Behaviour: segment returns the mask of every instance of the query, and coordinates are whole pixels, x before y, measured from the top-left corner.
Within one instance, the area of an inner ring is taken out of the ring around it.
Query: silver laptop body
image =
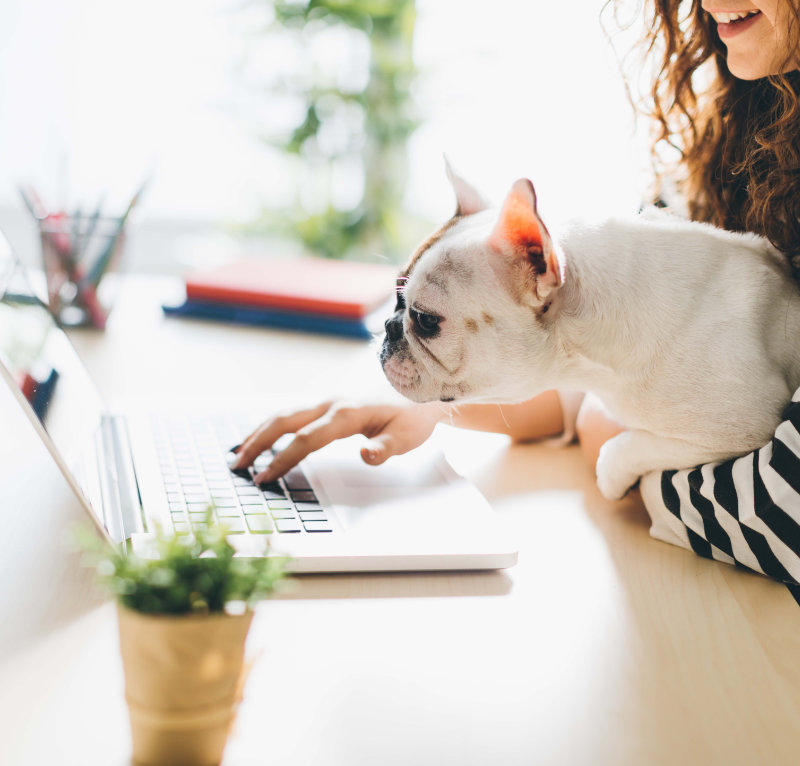
[[[266,413],[232,413],[220,410],[154,412],[137,406],[120,413],[110,413],[66,335],[31,288],[27,275],[0,233],[0,373],[93,521],[109,540],[139,550],[157,525],[187,534],[204,521],[208,506],[231,531],[230,539],[241,556],[286,555],[292,572],[324,572],[495,569],[514,565],[518,552],[500,528],[491,507],[475,487],[454,472],[440,451],[425,447],[372,468],[362,463],[352,439],[337,442],[307,458],[298,471],[271,486],[257,487],[251,475],[230,473],[225,462],[227,450],[247,435]]]

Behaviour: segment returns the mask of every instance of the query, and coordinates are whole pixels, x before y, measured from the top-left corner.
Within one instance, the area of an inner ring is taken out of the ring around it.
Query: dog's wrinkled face
[[[412,401],[520,401],[532,395],[531,364],[539,355],[544,359],[548,332],[545,317],[553,302],[553,288],[560,286],[560,274],[546,230],[536,214],[535,196],[529,181],[518,181],[501,211],[487,209],[478,194],[447,167],[459,201],[456,215],[418,248],[398,281],[398,296],[394,315],[388,320],[380,357],[384,373],[393,387]]]

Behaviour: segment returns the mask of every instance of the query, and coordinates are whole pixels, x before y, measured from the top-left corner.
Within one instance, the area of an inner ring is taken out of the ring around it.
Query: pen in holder
[[[115,279],[110,278],[118,268],[124,247],[126,222],[144,190],[144,183],[133,196],[121,217],[103,216],[100,205],[88,216],[78,211],[70,215],[63,212],[49,212],[34,189],[30,186],[20,187],[22,199],[38,226],[50,309],[64,326],[88,326],[103,329],[112,305]]]
[[[42,254],[50,309],[64,326],[87,326],[103,329],[113,302],[114,280],[108,278],[117,270],[124,247],[125,238],[123,218],[103,218],[98,215],[83,216],[78,212],[74,215],[53,214],[38,219]]]

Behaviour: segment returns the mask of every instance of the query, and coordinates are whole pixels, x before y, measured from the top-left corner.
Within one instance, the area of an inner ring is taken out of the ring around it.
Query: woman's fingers
[[[361,458],[370,465],[380,465],[393,455],[403,454],[418,447],[429,438],[436,424],[443,417],[443,410],[437,405],[417,405],[396,410],[380,429],[366,435],[370,437],[368,443],[361,449]]]
[[[370,439],[361,451],[361,456],[364,461],[372,465],[380,465],[390,457],[407,452],[421,444],[425,439],[413,439],[414,434],[409,432],[398,423],[394,421],[387,425],[386,430]]]
[[[294,438],[285,448],[274,456],[271,465],[255,477],[256,482],[269,482],[285,473],[313,452],[336,440],[358,434],[370,433],[375,411],[383,408],[363,407],[351,407],[340,405],[333,405],[312,422],[299,429]]]
[[[325,402],[315,407],[273,417],[262,424],[240,444],[233,451],[239,458],[229,464],[232,470],[239,470],[249,467],[260,454],[271,447],[280,437],[290,433],[294,433],[324,415],[332,407],[332,402]]]
[[[420,445],[429,437],[441,415],[440,408],[427,405],[407,405],[349,406],[345,404],[327,402],[313,408],[276,417],[265,422],[235,450],[238,460],[230,465],[234,469],[247,468],[265,450],[269,448],[282,436],[291,433],[296,434],[288,445],[274,456],[269,466],[254,477],[258,483],[267,483],[286,473],[309,455],[336,440],[360,433],[370,439],[360,453],[365,462],[375,465],[381,464],[392,455],[404,453]]]

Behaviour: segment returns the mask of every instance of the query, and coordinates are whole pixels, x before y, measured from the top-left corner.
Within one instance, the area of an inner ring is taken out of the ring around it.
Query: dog
[[[395,389],[412,401],[511,403],[524,401],[550,388],[595,392],[612,416],[628,429],[603,444],[597,464],[598,487],[606,498],[619,499],[649,471],[686,468],[747,453],[768,443],[793,392],[800,386],[800,293],[784,257],[764,239],[752,234],[733,233],[657,211],[593,223],[573,221],[552,236],[539,215],[534,187],[528,179],[515,181],[501,209],[490,209],[479,192],[448,165],[447,171],[457,198],[456,214],[417,248],[398,280],[398,297],[394,315],[387,320],[379,357],[386,377]]]

